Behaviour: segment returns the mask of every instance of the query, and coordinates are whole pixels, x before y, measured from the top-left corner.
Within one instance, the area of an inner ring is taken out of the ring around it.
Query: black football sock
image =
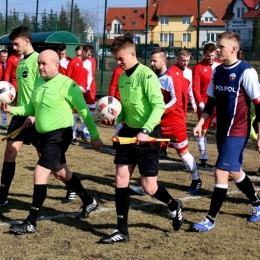
[[[259,196],[256,192],[253,186],[251,181],[247,175],[245,175],[245,178],[241,181],[237,183],[235,183],[238,189],[245,194],[248,199],[250,200],[254,207],[255,206],[259,206],[260,204],[260,200]]]
[[[88,205],[92,203],[93,203],[93,199],[87,192],[82,185],[79,179],[76,175],[72,174],[72,178],[69,181],[65,182],[64,182],[67,187],[69,187],[69,189],[75,192],[81,199],[84,205]]]
[[[154,195],[151,197],[153,197],[167,204],[169,208],[170,211],[174,211],[174,210],[178,209],[178,202],[174,199],[172,197],[164,187],[159,187],[158,185],[158,188]]]
[[[117,188],[116,186],[115,191],[115,199],[117,218],[117,229],[125,235],[129,234],[128,233],[128,214],[130,203],[130,196],[129,187],[123,188]]]
[[[32,223],[30,224],[36,225],[37,218],[39,214],[41,208],[44,202],[47,195],[47,185],[45,184],[41,184],[39,185],[35,184],[34,187],[33,199],[31,208],[30,213],[30,214],[27,219]]]
[[[8,162],[4,161],[3,164],[2,172],[1,183],[1,200],[2,200],[6,201],[7,199],[8,194],[10,186],[15,174],[15,162]]]
[[[209,220],[212,220],[213,218],[214,221],[210,221],[213,222],[215,221],[215,219],[225,199],[227,192],[227,188],[214,187],[213,193],[211,199],[210,209],[208,215],[212,218]]]

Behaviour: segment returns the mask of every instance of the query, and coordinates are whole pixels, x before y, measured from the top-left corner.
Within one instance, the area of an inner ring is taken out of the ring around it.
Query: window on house
[[[139,44],[140,44],[140,36],[135,36],[131,39],[133,39],[134,43]]]
[[[234,30],[235,34],[236,33],[239,37],[241,32],[240,31],[240,30]]]
[[[163,25],[168,25],[169,24],[169,20],[168,17],[166,17],[162,16],[161,18],[160,16],[160,23]]]
[[[138,12],[139,11],[135,9],[134,12],[134,14],[137,14]]]
[[[186,24],[184,25],[188,24],[187,25],[191,23],[191,20],[190,16],[183,16],[182,19],[182,24]]]
[[[217,36],[217,34],[215,33],[207,33],[207,41],[209,41],[216,42]]]
[[[162,33],[160,35],[160,42],[168,42],[168,34]]]
[[[170,33],[172,34],[169,34],[169,42],[173,43],[174,39],[174,34]]]
[[[114,33],[119,34],[121,33],[120,26],[120,24],[114,24]]]
[[[209,22],[207,23],[213,22],[213,17],[205,17],[204,20],[204,22]]]
[[[245,13],[245,8],[243,7],[238,7],[237,10],[237,18],[242,18],[244,13]]]
[[[183,42],[191,42],[191,34],[189,33],[184,33],[183,36]]]
[[[134,25],[136,24],[136,21],[134,20],[132,20],[131,24]]]

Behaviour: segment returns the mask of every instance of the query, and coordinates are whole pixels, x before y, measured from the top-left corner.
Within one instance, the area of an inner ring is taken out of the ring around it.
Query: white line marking
[[[76,213],[62,214],[61,214],[54,216],[43,216],[39,217],[38,222],[40,221],[51,220],[61,218],[75,217],[74,216],[79,213],[77,211]],[[133,204],[129,206],[132,208],[138,208],[155,204],[165,204],[161,202],[155,199],[154,198],[154,202],[146,202],[139,204]],[[178,198],[183,201],[187,201],[191,200],[207,198],[211,197],[212,194],[205,194],[207,195],[193,196],[189,196],[181,198]],[[99,208],[94,211],[93,211],[89,214],[98,214],[104,212],[115,210],[114,206],[113,208]],[[17,220],[13,220],[15,221],[0,222],[0,226],[3,226],[17,224],[21,223],[23,221]],[[227,195],[241,193],[239,190],[228,191]],[[260,180],[260,177],[258,177],[250,176],[251,179],[253,179],[257,178],[257,180]],[[260,188],[255,188],[256,191],[260,190]]]

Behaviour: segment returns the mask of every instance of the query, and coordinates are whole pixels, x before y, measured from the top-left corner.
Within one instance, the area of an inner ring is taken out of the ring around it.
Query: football
[[[0,81],[0,102],[3,102],[9,104],[15,99],[16,95],[16,91],[13,85],[10,83],[6,81]]]
[[[121,111],[122,107],[120,102],[115,98],[111,96],[106,96],[99,99],[99,100],[97,104],[97,108],[96,110],[97,114],[100,119],[107,119],[112,120],[117,118]]]

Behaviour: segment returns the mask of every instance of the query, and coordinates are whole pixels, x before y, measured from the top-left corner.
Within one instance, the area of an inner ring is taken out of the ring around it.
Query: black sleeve
[[[215,99],[211,97],[208,97],[208,100],[203,110],[203,113],[207,113],[208,114],[211,116],[213,113],[213,112],[215,105]]]
[[[260,122],[260,104],[255,104],[255,109],[256,117],[254,121],[259,122]]]

